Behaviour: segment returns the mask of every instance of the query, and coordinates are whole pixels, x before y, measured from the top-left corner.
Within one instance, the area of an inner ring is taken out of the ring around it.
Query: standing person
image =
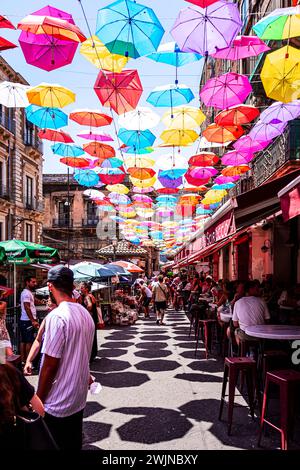
[[[10,338],[7,328],[6,323],[7,302],[5,300],[5,295],[4,291],[0,290],[0,344],[5,348],[6,356],[7,357],[13,358],[18,357],[14,355]]]
[[[22,292],[20,299],[21,307],[20,328],[21,340],[20,349],[22,362],[25,363],[32,344],[35,338],[35,333],[39,327],[39,323],[37,320],[37,314],[35,305],[44,305],[44,301],[35,300],[33,293],[37,286],[37,282],[35,277],[29,276],[25,278],[25,287]]]
[[[164,279],[162,275],[161,274],[158,278],[158,282],[154,287],[152,292],[153,294],[153,298],[155,303],[156,317],[157,318],[156,322],[157,326],[159,324],[164,325],[163,320],[166,308],[167,308],[167,303],[169,295],[168,287],[164,284]]]
[[[44,404],[45,410],[45,420],[60,450],[80,450],[82,445],[82,430],[83,412],[85,407],[90,378],[89,369],[89,362],[91,354],[95,327],[93,320],[90,314],[81,304],[75,303],[72,297],[73,283],[73,272],[65,266],[58,265],[50,269],[48,273],[48,285],[50,293],[58,307],[50,312],[45,319],[45,334],[42,349],[43,356],[39,379],[37,394]]]
[[[96,299],[91,292],[91,284],[87,282],[82,282],[80,287],[82,296],[82,305],[88,310],[91,315],[94,322],[95,328],[93,342],[92,350],[90,360],[90,362],[94,361],[97,355],[98,350],[97,341],[97,326],[98,322],[97,303]]]
[[[141,302],[144,309],[144,314],[145,318],[149,318],[150,317],[149,306],[151,302],[152,298],[152,292],[149,288],[143,281],[140,282],[141,292],[141,296],[139,300]]]

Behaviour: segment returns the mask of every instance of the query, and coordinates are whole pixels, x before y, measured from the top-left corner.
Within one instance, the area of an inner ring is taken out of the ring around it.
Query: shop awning
[[[292,218],[300,215],[300,175],[298,177],[292,180],[288,185],[278,192],[278,196],[280,200],[281,209],[284,221],[287,221]]]

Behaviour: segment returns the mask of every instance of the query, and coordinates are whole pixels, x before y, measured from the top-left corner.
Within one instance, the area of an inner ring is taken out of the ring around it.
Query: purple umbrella
[[[183,182],[182,177],[181,177],[174,179],[169,177],[165,175],[165,172],[163,172],[160,170],[159,169],[158,178],[158,179],[162,185],[163,186],[167,188],[174,188],[172,189],[179,187]],[[163,176],[160,174],[163,173]]]
[[[243,103],[252,90],[252,88],[248,79],[245,75],[241,75],[236,73],[227,73],[218,77],[212,78],[207,81],[200,93],[201,100],[205,103],[206,106],[212,106],[216,108],[222,109]]]
[[[238,151],[234,150],[236,151],[231,151],[223,155],[222,159],[221,157],[222,164],[226,166],[227,165],[236,166],[246,164],[250,162],[253,159],[254,155],[253,153]]]
[[[243,151],[248,151],[253,153],[261,151],[269,145],[271,141],[271,139],[267,141],[259,141],[252,138],[248,135],[239,138],[233,145],[233,146],[236,150]]]
[[[260,120],[265,123],[278,122],[286,122],[298,118],[300,114],[300,100],[295,100],[289,103],[275,102],[261,113]]]
[[[186,8],[180,11],[171,31],[172,36],[177,43],[180,49],[185,52],[195,52],[204,56],[215,53],[217,49],[229,47],[241,28],[242,23],[237,5],[226,1],[219,1],[204,9],[191,7]]]
[[[266,142],[264,141],[270,140],[282,134],[287,124],[288,123],[276,122],[264,123],[259,120],[251,130],[248,135],[255,140]]]

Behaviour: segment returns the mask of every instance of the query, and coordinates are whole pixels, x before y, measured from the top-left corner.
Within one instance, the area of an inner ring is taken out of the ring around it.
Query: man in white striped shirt
[[[59,307],[51,311],[46,318],[44,339],[42,349],[43,357],[37,394],[44,404],[46,413],[45,420],[60,449],[65,450],[80,450],[82,443],[82,430],[83,412],[85,408],[90,376],[89,371],[89,364],[95,327],[92,317],[86,309],[72,299],[73,281],[73,272],[65,266],[56,266],[48,271],[48,284],[50,295]]]

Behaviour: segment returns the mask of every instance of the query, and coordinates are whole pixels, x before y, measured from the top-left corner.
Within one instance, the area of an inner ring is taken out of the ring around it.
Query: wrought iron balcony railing
[[[65,227],[63,228],[73,227],[73,219],[68,218],[70,217],[63,216],[61,216],[57,219],[53,219],[52,222],[52,226],[55,227]]]

